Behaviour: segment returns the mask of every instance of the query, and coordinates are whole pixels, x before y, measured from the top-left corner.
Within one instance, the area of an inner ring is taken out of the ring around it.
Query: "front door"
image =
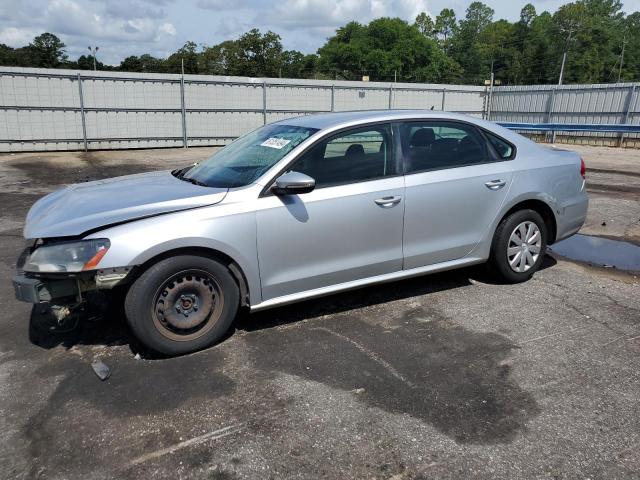
[[[401,270],[404,199],[404,181],[396,165],[390,124],[380,124],[341,132],[321,141],[305,153],[290,166],[289,170],[305,173],[316,180],[316,188],[311,193],[279,196],[268,194],[259,199],[257,215],[257,241],[263,301],[274,298]]]

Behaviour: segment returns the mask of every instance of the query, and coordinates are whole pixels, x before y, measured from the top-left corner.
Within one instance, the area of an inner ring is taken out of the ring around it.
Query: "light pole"
[[[96,71],[96,56],[97,52],[99,49],[98,45],[94,47],[88,46],[88,50],[90,51],[93,58],[93,61],[94,71]]]
[[[626,38],[626,34],[623,38],[623,42],[621,54],[620,58],[620,62],[618,76],[617,82],[620,83],[624,59],[625,49],[627,41]]]

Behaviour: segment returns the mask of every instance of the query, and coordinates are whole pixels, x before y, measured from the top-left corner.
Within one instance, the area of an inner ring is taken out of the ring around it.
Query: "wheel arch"
[[[535,198],[531,198],[529,199],[521,200],[513,205],[502,215],[497,224],[499,225],[506,217],[517,211],[525,209],[530,209],[535,211],[540,214],[544,221],[548,232],[547,239],[547,244],[554,244],[557,234],[557,219],[551,206],[543,200]]]
[[[240,263],[229,254],[219,249],[203,246],[180,246],[171,248],[146,256],[136,267],[130,281],[134,280],[153,265],[164,259],[180,255],[194,255],[206,257],[217,261],[227,267],[236,281],[240,292],[240,302],[242,306],[249,306],[251,303],[251,298],[252,288],[245,272]]]

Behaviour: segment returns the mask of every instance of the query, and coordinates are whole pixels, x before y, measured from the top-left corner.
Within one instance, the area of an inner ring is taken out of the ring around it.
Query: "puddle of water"
[[[577,234],[548,247],[551,251],[567,258],[602,266],[614,267],[618,269],[632,271],[640,271],[640,246],[635,245],[628,242],[618,241],[600,237]]]

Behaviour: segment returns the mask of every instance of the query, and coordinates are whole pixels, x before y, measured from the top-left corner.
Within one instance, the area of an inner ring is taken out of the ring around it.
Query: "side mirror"
[[[290,171],[277,178],[272,188],[273,193],[277,195],[289,195],[307,193],[313,191],[315,187],[315,180],[307,175],[299,172]]]

